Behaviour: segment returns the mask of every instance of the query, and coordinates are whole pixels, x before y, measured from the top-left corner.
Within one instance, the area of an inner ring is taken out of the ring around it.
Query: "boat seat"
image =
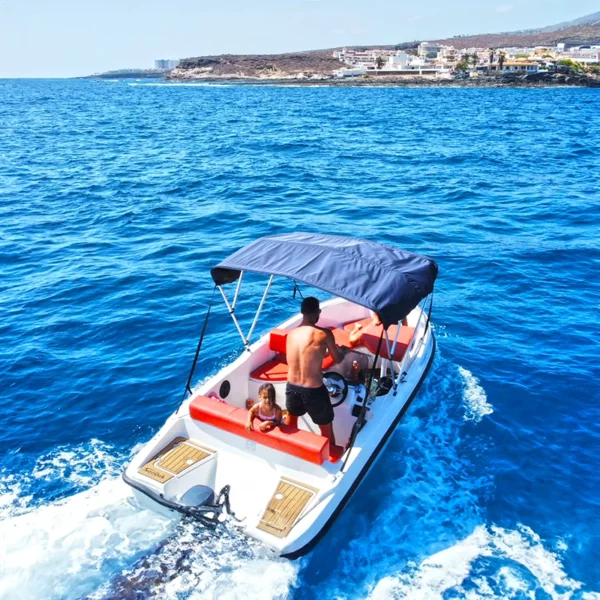
[[[363,345],[375,355],[382,330],[382,325],[374,325],[371,317],[362,320],[349,322],[344,325],[344,330],[349,334],[354,328],[357,323],[364,327],[359,343]],[[412,339],[414,328],[405,325],[401,326],[396,345],[392,358],[395,361],[401,361]],[[394,341],[398,327],[398,325],[391,325],[388,329],[388,335],[390,342],[390,346],[393,346]],[[389,355],[386,342],[384,336],[380,352],[380,356],[385,359],[389,359]]]
[[[330,444],[327,438],[314,433],[283,425],[265,433],[258,431],[260,420],[256,418],[254,422],[255,431],[249,432],[245,429],[248,411],[232,406],[209,397],[199,396],[191,401],[189,408],[190,415],[193,419],[277,450],[315,464],[321,465],[326,459],[335,462],[340,458],[337,454],[330,456]]]
[[[270,332],[269,343],[269,348],[277,353],[274,358],[267,361],[250,373],[250,378],[264,382],[283,382],[287,381],[288,371],[287,359],[286,358],[287,330],[275,329]],[[333,359],[329,354],[323,359],[322,368],[325,371],[329,369],[335,364]]]

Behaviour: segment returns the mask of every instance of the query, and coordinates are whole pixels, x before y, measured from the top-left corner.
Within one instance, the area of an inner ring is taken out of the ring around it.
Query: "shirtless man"
[[[286,407],[289,413],[286,420],[287,425],[297,426],[297,418],[307,413],[320,429],[323,436],[328,438],[331,444],[336,445],[332,424],[334,413],[327,389],[323,383],[322,361],[328,349],[336,364],[341,363],[349,348],[338,347],[330,330],[316,326],[321,312],[318,299],[309,296],[302,301],[301,310],[303,319],[299,327],[291,331],[287,337],[287,345],[288,381],[286,389]]]

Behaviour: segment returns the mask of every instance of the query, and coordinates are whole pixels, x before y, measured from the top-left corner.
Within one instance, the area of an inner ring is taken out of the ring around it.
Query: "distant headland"
[[[350,47],[266,55],[235,55],[203,56],[175,61],[164,60],[156,61],[156,69],[133,69],[97,74],[91,77],[122,79],[162,78],[176,82],[204,81],[209,82],[243,82],[249,84],[282,84],[360,86],[404,85],[441,86],[455,85],[479,87],[570,85],[600,87],[600,11],[569,22],[534,30],[455,37],[441,40],[407,42],[394,45]]]

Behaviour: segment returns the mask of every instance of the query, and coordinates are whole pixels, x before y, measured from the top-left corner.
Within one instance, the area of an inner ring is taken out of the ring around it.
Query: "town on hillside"
[[[430,78],[449,79],[461,74],[465,77],[478,77],[483,74],[494,73],[533,74],[538,73],[551,73],[566,68],[573,72],[599,74],[600,70],[600,45],[591,45],[566,48],[565,43],[558,43],[553,48],[541,47],[474,48],[457,49],[453,46],[427,42],[421,42],[416,49],[409,50],[399,49],[348,49],[336,50],[333,54],[344,66],[334,70],[333,75],[338,78],[369,76],[417,76]]]

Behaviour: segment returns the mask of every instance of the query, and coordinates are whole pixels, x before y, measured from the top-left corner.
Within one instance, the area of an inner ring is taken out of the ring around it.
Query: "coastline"
[[[378,77],[342,79],[330,78],[305,78],[287,77],[277,78],[226,76],[214,77],[177,77],[169,76],[164,79],[170,83],[193,84],[209,84],[263,86],[326,87],[398,87],[417,88],[528,88],[583,87],[600,88],[600,80],[589,77],[567,77],[527,78],[529,77],[507,78],[484,77],[464,79],[437,79],[397,77]]]

